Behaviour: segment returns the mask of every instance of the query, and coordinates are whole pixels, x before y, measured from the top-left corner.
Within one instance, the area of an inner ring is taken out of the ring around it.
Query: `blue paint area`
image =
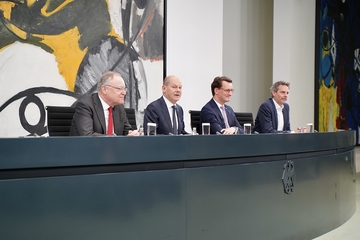
[[[336,91],[337,100],[340,110],[336,124],[338,129],[351,129],[356,130],[358,134],[360,123],[360,71],[356,64],[359,62],[358,50],[360,46],[360,1],[354,0],[349,0],[345,1],[339,0],[320,0],[319,16],[319,29],[320,39],[319,46],[319,73],[318,77],[320,82],[319,87],[322,81],[326,87],[335,87]],[[335,80],[332,86],[331,79]]]

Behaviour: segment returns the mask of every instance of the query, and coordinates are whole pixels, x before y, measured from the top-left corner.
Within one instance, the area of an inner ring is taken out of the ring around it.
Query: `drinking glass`
[[[310,133],[314,132],[313,123],[308,123],[306,129],[307,127],[307,132]]]
[[[251,123],[245,123],[244,126],[244,134],[251,134]]]
[[[210,135],[210,123],[202,123],[202,135]]]
[[[156,135],[156,131],[157,125],[156,123],[147,123],[147,135]]]

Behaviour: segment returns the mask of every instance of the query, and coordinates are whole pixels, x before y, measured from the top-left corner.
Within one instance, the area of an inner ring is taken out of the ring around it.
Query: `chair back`
[[[135,109],[131,108],[125,108],[125,111],[129,122],[133,129],[134,130],[138,129],[137,128],[136,119]]]
[[[240,125],[243,127],[244,123],[251,123],[252,128],[254,125],[253,114],[250,112],[235,112],[235,115]]]
[[[202,111],[196,110],[189,110],[190,118],[191,129],[193,129],[195,127],[197,131],[197,133],[200,133],[200,125],[199,127],[200,121],[200,112]]]
[[[69,136],[71,124],[75,110],[73,107],[63,106],[48,106],[46,107],[47,113],[47,124],[48,132],[49,136]]]

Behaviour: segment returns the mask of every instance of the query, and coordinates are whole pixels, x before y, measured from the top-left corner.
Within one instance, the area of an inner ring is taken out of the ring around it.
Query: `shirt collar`
[[[272,101],[274,102],[276,109],[281,109],[281,111],[284,107],[284,105],[281,106],[278,104],[277,103],[272,97]]]
[[[107,111],[110,106],[110,105],[107,104],[98,93],[98,96],[102,105],[104,111]]]
[[[163,98],[167,106],[167,108],[172,108],[173,105],[177,106],[175,105],[177,104],[172,104],[167,98],[163,96]]]
[[[222,105],[219,103],[213,98],[213,99],[217,105],[220,110],[221,105],[222,106],[226,106],[224,105],[226,104]]]

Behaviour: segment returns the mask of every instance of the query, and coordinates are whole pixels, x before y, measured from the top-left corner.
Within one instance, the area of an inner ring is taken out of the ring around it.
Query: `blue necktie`
[[[172,118],[173,122],[173,134],[176,135],[177,135],[178,132],[177,129],[176,113],[177,110],[176,105],[174,105],[172,106],[173,110]]]

